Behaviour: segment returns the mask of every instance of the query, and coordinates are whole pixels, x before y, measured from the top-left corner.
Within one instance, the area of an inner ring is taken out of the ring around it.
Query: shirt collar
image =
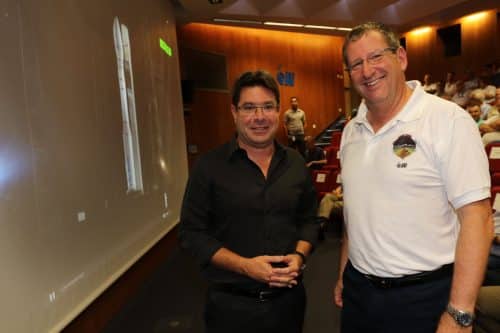
[[[229,140],[228,146],[228,150],[227,159],[230,160],[236,157],[237,156],[241,156],[241,154],[245,154],[243,155],[246,156],[246,151],[238,146],[237,135],[236,133],[230,142]],[[274,154],[276,157],[281,158],[287,154],[286,150],[284,146],[275,140],[274,141],[274,145],[275,149]]]
[[[415,120],[421,117],[423,112],[423,108],[415,106],[422,102],[422,97],[425,92],[422,87],[418,80],[413,80],[411,81],[407,81],[406,83],[409,88],[413,90],[411,95],[409,99],[406,103],[403,108],[391,121],[391,123],[395,121],[407,122]],[[364,99],[360,104],[357,116],[353,119],[356,124],[363,124],[368,125],[367,114],[368,110],[366,106]]]

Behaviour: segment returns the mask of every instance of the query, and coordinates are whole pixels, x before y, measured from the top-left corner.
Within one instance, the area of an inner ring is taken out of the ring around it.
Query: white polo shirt
[[[453,103],[424,92],[418,81],[409,81],[408,86],[414,90],[410,99],[398,115],[384,126],[375,135],[366,118],[367,109],[364,102],[360,105],[357,117],[348,123],[343,132],[340,154],[344,195],[344,212],[349,241],[349,258],[356,269],[364,273],[384,277],[393,277],[433,270],[445,264],[453,262],[459,227],[458,219],[454,210],[472,202],[490,197],[490,179],[487,157],[476,125],[468,113]]]

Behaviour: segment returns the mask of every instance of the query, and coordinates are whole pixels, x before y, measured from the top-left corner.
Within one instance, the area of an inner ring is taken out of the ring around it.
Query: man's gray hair
[[[400,44],[399,39],[397,35],[394,31],[384,24],[379,22],[367,22],[353,28],[347,35],[344,42],[342,51],[343,53],[343,60],[345,65],[349,66],[347,57],[347,53],[346,49],[349,44],[358,40],[369,32],[372,31],[376,31],[382,34],[389,47],[395,50],[399,48]]]

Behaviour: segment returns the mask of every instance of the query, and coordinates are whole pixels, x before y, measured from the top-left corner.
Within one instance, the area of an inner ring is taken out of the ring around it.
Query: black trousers
[[[341,313],[341,333],[348,333],[435,333],[439,320],[446,308],[448,302],[451,285],[451,276],[433,281],[408,286],[383,289],[374,286],[363,274],[357,271],[349,261],[344,271],[343,280],[344,285],[343,294],[343,307]]]
[[[301,333],[303,324],[306,299],[304,286],[301,284],[269,300],[263,301],[251,297],[232,294],[216,290],[209,289],[205,309],[205,313],[206,333],[277,333],[281,332],[292,333]]]
[[[306,144],[305,143],[305,138],[304,134],[297,134],[293,135],[289,135],[288,138],[288,146],[292,148],[298,150],[301,155],[305,157]]]

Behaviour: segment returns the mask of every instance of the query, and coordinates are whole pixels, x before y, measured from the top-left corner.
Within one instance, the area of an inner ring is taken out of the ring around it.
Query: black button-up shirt
[[[181,214],[180,233],[181,246],[191,251],[199,261],[206,276],[211,282],[226,283],[257,283],[247,277],[213,266],[210,261],[215,252],[224,247],[244,257],[253,257],[261,255],[282,255],[292,252],[300,239],[315,245],[317,238],[318,225],[316,221],[317,203],[316,193],[308,170],[302,157],[294,150],[275,143],[275,152],[272,158],[266,179],[259,167],[247,157],[246,151],[238,147],[236,138],[229,142],[202,156],[192,170],[185,192]]]

